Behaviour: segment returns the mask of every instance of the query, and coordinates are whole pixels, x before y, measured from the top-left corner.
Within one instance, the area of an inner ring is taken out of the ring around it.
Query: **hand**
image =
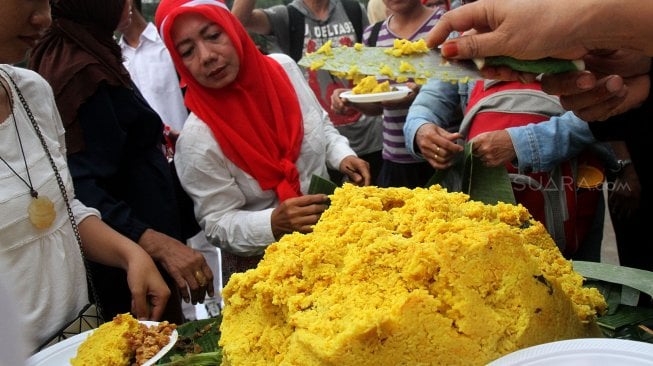
[[[370,170],[369,163],[364,160],[352,155],[345,157],[341,162],[339,167],[339,171],[346,175],[350,182],[358,186],[366,186],[371,184],[371,175]]]
[[[609,194],[608,198],[609,208],[612,215],[621,220],[627,220],[637,213],[640,205],[641,191],[641,185],[637,174],[632,164],[623,169],[612,185],[612,189]]]
[[[492,167],[496,167],[516,159],[516,153],[511,139],[509,133],[505,130],[498,130],[496,131],[485,132],[476,136],[470,141],[472,144],[472,154],[480,158],[486,166]]]
[[[464,32],[474,28],[479,34],[465,35],[442,44],[442,53],[444,57],[462,59],[501,55],[510,56],[521,59],[537,59],[549,56],[572,59],[580,58],[589,51],[585,46],[587,38],[578,25],[579,15],[573,11],[583,12],[581,4],[571,4],[562,1],[546,0],[524,2],[520,0],[484,0],[468,4],[445,13],[432,29],[426,39],[428,46],[432,48],[444,42],[452,31]],[[561,30],[571,30],[565,36],[560,36]]]
[[[284,201],[276,208],[272,211],[271,218],[271,224],[273,233],[275,238],[279,239],[285,234],[297,231],[303,233],[308,233],[312,231],[312,226],[317,223],[321,215],[327,208],[326,204],[328,197],[323,194],[317,194],[313,195],[305,195],[300,197],[290,198]]]
[[[159,262],[175,281],[185,302],[194,304],[203,302],[207,293],[209,297],[214,296],[213,278],[213,274],[205,259],[202,254],[185,245],[181,242],[169,236],[151,229],[147,229],[139,239],[139,243],[152,258]]]
[[[347,99],[340,98],[340,94],[351,89],[339,88],[334,90],[331,96],[331,109],[337,114],[345,114],[346,110],[350,107],[350,103]]]
[[[132,306],[131,311],[137,319],[159,320],[163,313],[171,292],[153,261],[151,257],[140,247],[133,243],[134,248],[131,252],[127,265],[127,281],[132,297]]]
[[[427,161],[436,169],[445,169],[451,166],[454,156],[463,151],[463,147],[454,142],[463,136],[459,133],[451,133],[433,123],[428,123],[421,126],[417,131],[415,138],[416,143],[418,148]]]
[[[405,85],[411,90],[406,97],[396,100],[389,101],[385,102],[381,102],[382,107],[401,108],[409,108],[412,104],[415,98],[419,92],[421,86],[413,82],[407,82]]]
[[[560,100],[563,107],[574,112],[577,116],[586,121],[604,120],[638,106],[647,99],[650,91],[650,82],[649,71],[651,67],[651,59],[637,52],[622,50],[618,51],[608,51],[595,52],[585,57],[586,66],[590,71],[553,75],[543,75],[542,80],[542,87],[545,92],[561,96]]]

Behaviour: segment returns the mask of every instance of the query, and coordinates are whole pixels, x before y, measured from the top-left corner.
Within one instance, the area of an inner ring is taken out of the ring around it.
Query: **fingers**
[[[586,121],[590,121],[603,120],[616,113],[616,109],[622,104],[625,99],[627,92],[627,87],[620,76],[613,75],[597,80],[595,75],[586,71],[554,75],[544,75],[542,78],[542,87],[545,92],[556,95],[560,95],[560,101],[563,108],[573,111],[578,117]]]
[[[343,161],[342,167],[343,173],[347,175],[350,181],[354,184],[360,186],[366,186],[371,184],[371,175],[369,165],[369,163],[359,158],[349,159],[347,161]]]
[[[131,312],[137,319],[142,320],[149,320],[151,317],[150,311],[146,295],[144,293],[136,295],[137,294],[132,293],[132,297]]]
[[[193,273],[193,277],[194,281],[187,281],[190,288],[191,296],[191,302],[194,304],[203,302],[207,294],[212,297],[214,294],[213,278],[213,274],[210,268],[204,260],[199,268]]]
[[[514,51],[506,48],[507,42],[502,32],[493,31],[486,33],[479,33],[471,35],[465,35],[449,40],[443,44],[441,49],[443,57],[455,59],[471,59],[489,56],[504,55],[514,56]]]
[[[574,72],[555,74],[546,74],[542,76],[541,81],[542,88],[546,93],[554,95],[573,95],[586,92],[594,88],[597,82],[596,77],[594,74],[588,71],[579,71]]]
[[[348,89],[335,89],[331,96],[331,109],[337,114],[344,114],[349,104],[349,103],[346,99],[340,98],[340,94]]]
[[[583,93],[572,95],[564,95],[560,97],[561,104],[565,109],[574,111],[577,116],[586,121],[592,121],[603,120],[615,114],[617,109],[624,101],[626,97],[628,89],[624,84],[621,77],[615,75],[602,79],[598,81],[595,88]]]
[[[169,298],[170,297],[156,296],[150,296],[149,301],[150,308],[149,311],[149,319],[156,321],[161,319],[165,310],[165,307]]]
[[[435,48],[444,42],[449,36],[452,31],[458,31],[463,32],[475,28],[481,29],[487,27],[487,18],[485,18],[486,25],[484,26],[475,23],[473,14],[477,5],[475,4],[466,4],[466,5],[452,10],[445,13],[431,30],[426,37],[426,43],[429,48]],[[444,48],[443,50],[443,56],[448,57],[453,57],[444,54]],[[482,21],[483,21],[483,17],[477,17]]]
[[[427,153],[424,155],[426,159],[434,168],[439,169],[445,169],[450,167],[453,163],[456,154],[462,151],[462,147],[456,144],[451,143],[450,141],[445,141],[451,144],[456,147],[452,149],[439,146],[434,144],[429,148]]]

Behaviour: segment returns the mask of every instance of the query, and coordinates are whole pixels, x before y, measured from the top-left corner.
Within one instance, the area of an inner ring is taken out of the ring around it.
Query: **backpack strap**
[[[349,0],[340,0],[343,6],[347,16],[351,22],[354,28],[356,35],[356,42],[362,42],[363,28],[363,13],[361,8],[361,4],[357,1]]]
[[[288,4],[286,7],[288,11],[289,21],[289,56],[297,62],[301,59],[304,45],[305,23],[304,16],[298,9]]]
[[[508,114],[521,114],[538,115],[542,117],[542,120],[547,119],[551,116],[558,115],[564,113],[564,109],[560,106],[559,99],[555,96],[549,95],[539,90],[525,88],[521,89],[509,88],[497,91],[491,90],[486,92],[481,80],[475,86],[469,101],[468,107],[460,126],[459,131],[462,135],[469,139],[474,136],[469,136],[469,132],[473,121],[477,114],[483,112],[500,112]],[[506,126],[494,126],[486,130],[502,129]]]
[[[377,41],[380,30],[381,27],[384,21],[385,20],[381,20],[373,25],[371,29],[370,34],[368,38],[367,45],[372,47],[376,46]]]

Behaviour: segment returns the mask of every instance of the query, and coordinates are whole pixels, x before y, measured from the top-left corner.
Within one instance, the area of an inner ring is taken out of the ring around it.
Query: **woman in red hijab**
[[[160,33],[170,52],[182,82],[186,86],[185,103],[192,113],[186,122],[176,146],[175,163],[182,185],[194,201],[196,216],[211,243],[223,249],[225,281],[231,272],[240,271],[255,266],[266,247],[284,235],[295,231],[310,232],[324,210],[327,197],[321,194],[306,195],[312,174],[328,178],[327,167],[340,170],[356,185],[370,184],[369,164],[357,157],[345,138],[338,133],[316,99],[295,62],[286,55],[265,56],[260,52],[243,27],[222,2],[211,0],[163,0],[158,7],[155,20]]]

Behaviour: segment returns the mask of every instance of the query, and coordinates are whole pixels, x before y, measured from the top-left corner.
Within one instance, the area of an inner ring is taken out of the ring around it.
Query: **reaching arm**
[[[88,259],[107,265],[124,269],[127,273],[128,285],[132,295],[132,312],[140,319],[160,319],[170,295],[170,291],[149,255],[138,245],[109,227],[96,216],[89,216],[79,223],[79,230],[85,252]]]
[[[649,56],[653,55],[653,29],[650,25],[650,20],[653,15],[653,3],[630,0],[607,0],[599,2],[591,0],[580,0],[572,2],[560,0],[541,0],[524,2],[519,0],[484,0],[462,6],[445,14],[430,32],[427,42],[431,48],[445,41],[452,31],[462,32],[474,29],[479,33],[448,41],[443,46],[443,55],[447,57],[469,59],[469,58],[502,55],[511,56],[522,59],[536,59],[549,56],[571,59],[580,58],[590,50],[627,48],[644,52]]]
[[[267,15],[260,9],[255,9],[255,4],[256,0],[235,0],[232,7],[231,11],[241,22],[248,31],[264,35],[268,35],[272,32],[271,24]]]

